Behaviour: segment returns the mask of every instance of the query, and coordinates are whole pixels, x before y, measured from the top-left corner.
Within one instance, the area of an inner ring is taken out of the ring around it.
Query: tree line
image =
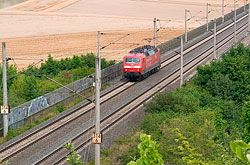
[[[43,63],[42,63],[40,67],[29,65],[28,69],[18,72],[16,66],[7,64],[7,75],[8,97],[8,103],[12,108],[40,96],[50,92],[56,89],[61,87],[61,86],[45,78],[48,77],[59,82],[64,85],[68,84],[91,74],[95,73],[95,54],[91,53],[86,54],[88,55],[74,56],[71,58],[65,58],[58,60],[53,59],[52,55],[48,55],[48,59]],[[103,69],[112,65],[115,64],[115,61],[106,61],[105,59],[101,59],[101,68]],[[2,84],[1,82],[0,95],[0,104],[2,104]],[[2,66],[0,66],[0,80],[2,83]]]

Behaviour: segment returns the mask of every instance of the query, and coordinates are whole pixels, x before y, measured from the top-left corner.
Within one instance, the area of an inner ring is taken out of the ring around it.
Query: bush
[[[188,113],[192,113],[198,111],[201,103],[199,99],[203,96],[204,97],[208,94],[203,93],[203,91],[193,84],[189,83],[190,84],[186,84],[183,88],[179,89],[177,89],[177,91],[169,93],[167,92],[160,93],[153,98],[152,101],[147,104],[146,105],[146,112],[151,112],[149,113],[158,112],[168,112],[168,114],[179,113],[187,114]]]
[[[244,134],[245,140],[248,144],[250,141],[250,101],[247,102],[246,101],[242,108],[243,113],[242,116],[243,121],[244,125]]]
[[[207,65],[202,67],[197,67],[198,75],[194,80],[196,84],[201,86],[210,92],[213,96],[217,96],[223,99],[231,99],[241,104],[249,97],[250,93],[250,57],[249,52],[250,54],[250,48],[245,48],[240,44],[236,49],[232,49],[227,53],[223,55],[223,61],[219,62],[212,62],[211,65]]]
[[[164,112],[160,112],[162,113],[153,113],[149,115],[150,114],[146,115],[146,116],[143,121],[141,125],[141,129],[143,129],[146,134],[151,134],[153,139],[158,141],[161,135],[161,129],[163,121],[167,121],[167,120],[169,117],[168,113]]]
[[[207,89],[211,94],[213,96],[217,96],[223,99],[225,99],[229,100],[233,99],[233,97],[232,93],[234,93],[235,89],[235,87],[233,81],[229,79],[230,78],[226,75],[220,74],[222,73],[218,73],[216,74],[212,74],[212,76],[210,80],[208,80],[207,85]]]
[[[151,140],[151,136],[150,135],[142,134],[140,135],[141,143],[136,147],[139,149],[140,153],[140,158],[135,161],[132,161],[127,164],[130,165],[143,165],[141,164],[149,165],[153,164],[158,165],[163,165],[164,163],[163,158],[162,160],[162,155],[158,152],[158,148],[159,146],[156,142]]]

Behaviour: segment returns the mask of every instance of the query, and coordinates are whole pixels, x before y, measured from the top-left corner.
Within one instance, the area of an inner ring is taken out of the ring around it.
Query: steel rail
[[[27,144],[21,148],[16,149],[14,153],[7,156],[3,156],[1,157],[3,161],[5,161],[10,158],[14,156],[20,152],[24,150],[30,146],[43,139],[62,127],[80,117],[86,114],[92,110],[94,108],[90,108],[80,114],[80,115],[72,117],[71,119],[45,134],[44,134],[38,138],[29,143],[25,143]],[[50,123],[49,124],[42,127],[28,135],[21,138],[7,146],[1,149],[0,148],[0,153],[2,153],[7,150],[29,138],[35,135],[41,131],[55,124],[66,117],[75,113],[89,105],[93,103],[91,102],[86,103],[83,105],[73,110],[71,114],[63,116]],[[117,90],[130,82],[124,82],[126,83],[122,83],[111,91],[102,95],[102,98],[111,93],[112,92],[116,92],[113,90]],[[165,60],[162,63],[164,68],[167,64],[168,64],[175,61],[176,60],[178,60],[173,57],[172,58]],[[109,99],[114,97],[119,94],[125,91],[134,85],[136,84],[134,83],[132,83],[132,84],[122,90],[118,93],[109,97]],[[102,100],[101,104],[105,103],[107,100],[103,101]]]
[[[127,104],[123,106],[119,107],[117,110],[103,118],[100,123],[104,123],[104,122],[109,119],[115,114],[122,110],[126,107],[129,106],[128,104],[133,104],[134,106],[135,107],[126,112],[125,113],[114,120],[102,129],[102,131],[105,135],[105,131],[109,129],[111,127],[116,124],[124,118],[130,113],[136,109],[140,106],[144,104],[143,103],[150,99],[156,93],[169,85],[175,81],[179,79],[179,74],[178,74],[180,69],[178,68],[173,72],[169,75],[164,78],[160,81],[159,81],[158,85],[162,83],[164,81],[168,79],[175,74],[175,78],[171,80],[171,81],[164,85],[152,94],[139,103],[137,102],[139,101],[132,100]],[[186,64],[183,66],[186,67],[189,65],[193,62],[192,66],[185,71],[184,74],[192,70],[198,65],[200,64],[208,58],[210,58],[213,53],[212,48],[213,50],[213,46],[210,47],[210,48],[200,54],[204,54],[201,56],[197,56],[192,59]],[[224,38],[227,38],[226,41],[223,39],[218,43],[216,44],[218,45],[217,50],[221,48],[233,39],[233,34],[230,34]],[[84,130],[84,131],[73,138],[72,141],[73,142],[77,139],[85,135],[86,133],[94,128],[94,125]],[[86,145],[86,144],[90,144],[91,138],[88,138],[88,139],[74,149],[77,151],[87,146]],[[62,149],[64,148],[60,147],[59,148],[42,159],[41,159],[34,164],[39,164],[43,162],[46,158],[50,157],[57,152]],[[64,160],[66,156],[70,154],[70,153],[63,155],[57,162],[53,164],[58,164]],[[242,32],[246,29],[246,23],[245,25],[244,25],[238,30],[238,34]],[[143,95],[147,93],[153,89],[151,89],[148,90],[143,92],[139,97],[145,96]],[[196,63],[195,60],[198,59]]]
[[[6,147],[2,149],[0,149],[0,153],[6,150],[19,143],[24,139],[28,138],[41,131],[41,130],[46,128],[54,124],[60,120],[62,120],[65,116],[62,117],[56,120],[48,125],[45,126],[38,130],[37,130],[31,134],[25,136],[14,143],[13,143]],[[14,154],[10,156],[3,158],[3,162],[4,161],[20,152],[25,149],[31,145],[44,138],[48,136],[52,133],[56,131],[58,129],[62,127],[66,124],[72,121],[77,118],[78,118],[87,113],[87,111],[85,111],[85,113],[81,115],[80,115],[72,120],[60,126],[59,128],[55,129],[41,138],[39,139],[38,139],[29,145],[26,146],[21,149]],[[202,41],[197,43],[197,44],[192,45],[188,48],[185,50],[185,54],[186,54],[194,49],[195,45],[196,47],[196,48],[200,45],[204,44],[204,43],[209,41],[212,37],[211,38],[212,34],[211,36],[205,39],[205,42],[203,39]],[[233,23],[229,24],[231,25],[228,25],[219,31],[218,30],[217,36],[220,32],[221,33],[226,30],[232,26],[233,26]],[[73,113],[90,104],[92,103],[88,103],[74,110]],[[244,15],[244,16],[237,20],[237,22],[238,22],[245,18],[248,15]],[[126,82],[115,88],[117,89],[127,83],[128,82]],[[173,57],[169,58],[171,59],[175,58],[178,54]],[[179,59],[180,58],[176,58],[176,59],[171,62],[173,62]],[[102,96],[104,96],[110,93],[106,93],[106,94]],[[169,60],[170,59],[166,60],[163,63]],[[126,90],[125,88],[123,91]],[[112,96],[115,97],[115,95]],[[88,111],[89,112],[91,109]]]
[[[29,143],[27,143],[23,146],[21,148],[15,149],[14,148],[15,152],[6,156],[3,156],[1,157],[3,161],[5,161],[14,156],[20,152],[24,150],[30,146],[43,139],[59,129],[67,124],[84,115],[91,111],[94,108],[90,108],[80,114],[81,115],[73,116],[71,119],[55,128],[56,129],[51,130],[45,134],[34,140]],[[75,113],[93,103],[91,102],[86,103],[83,105],[73,110],[71,114],[63,116],[50,123],[49,124],[42,127],[28,135],[21,138],[7,146],[1,149],[0,150],[0,155],[7,150],[22,142],[28,138],[30,138],[43,130],[57,123],[62,120],[66,117]],[[116,92],[113,90],[117,90],[130,82],[124,82],[126,83],[122,83],[110,92],[102,95],[102,98],[111,93],[112,92]],[[168,64],[175,61],[176,60],[175,57],[173,57],[171,58],[163,61],[162,64],[164,65],[163,67],[167,66],[167,64]],[[114,97],[119,94],[125,91],[137,83],[135,82],[125,88],[118,93],[109,97],[109,99]],[[103,101],[102,100],[101,104],[105,103],[107,100]],[[173,59],[175,60],[170,60]]]
[[[7,150],[20,143],[28,138],[29,138],[35,135],[40,132],[40,131],[45,129],[55,124],[66,117],[73,114],[77,112],[86,106],[87,106],[93,103],[91,102],[89,102],[73,110],[72,113],[68,114],[69,115],[62,116],[54,121],[50,123],[49,124],[44,126],[33,132],[32,133],[25,136],[19,139],[13,143],[5,147],[0,149],[0,155]],[[81,113],[81,114],[76,117],[74,117],[70,120],[53,130],[52,130],[46,134],[45,134],[29,144],[21,148],[17,149],[15,153],[11,155],[5,157],[1,157],[3,162],[4,161],[5,161],[11,157],[12,157],[18,153],[18,151],[20,152],[38,141],[39,141],[48,136],[60,128],[76,119],[84,115],[90,111],[88,110]],[[116,87],[110,92],[106,93],[105,93],[100,97],[102,98],[109,94],[115,90],[117,90],[128,83],[129,82],[125,82],[123,83],[122,83]],[[123,90],[119,92],[122,92],[128,89],[123,89]],[[111,96],[111,98],[116,96],[118,93],[115,95]],[[101,103],[108,101],[106,100]]]

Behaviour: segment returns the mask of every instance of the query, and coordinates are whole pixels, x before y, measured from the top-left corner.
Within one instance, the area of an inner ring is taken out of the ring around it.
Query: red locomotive
[[[140,47],[130,51],[127,55],[124,56],[123,61],[123,73],[124,77],[131,80],[135,80],[139,79],[143,77],[147,77],[150,73],[152,73],[156,71],[160,68],[161,64],[160,57],[160,49],[149,45],[145,45],[145,46]]]

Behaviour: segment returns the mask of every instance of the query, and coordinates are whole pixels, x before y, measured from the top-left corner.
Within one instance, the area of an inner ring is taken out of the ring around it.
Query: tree
[[[13,82],[17,74],[17,71],[16,66],[12,65],[9,65],[7,61],[7,67],[6,65],[7,71],[7,80],[8,78],[7,83],[8,89],[10,86]],[[0,66],[0,80],[2,83],[2,66]]]
[[[39,93],[36,92],[39,90],[36,80],[35,76],[28,76],[21,74],[15,79],[13,83],[10,87],[10,94],[14,95],[18,97],[20,97],[26,100],[27,101],[35,98],[39,96]]]
[[[157,142],[151,140],[151,136],[150,135],[142,134],[140,135],[141,143],[136,147],[139,149],[140,153],[140,158],[135,161],[132,161],[127,164],[130,165],[150,165],[154,164],[163,165],[164,163],[163,158],[162,160],[162,156],[158,151],[158,149],[159,145],[155,143]]]
[[[243,112],[242,117],[244,124],[244,132],[245,138],[247,142],[250,142],[250,101],[246,102],[245,102],[242,108]]]
[[[50,55],[48,55],[48,58],[46,62],[44,64],[43,62],[40,68],[40,72],[43,74],[46,74],[55,75],[59,73],[59,69],[60,69],[58,66],[58,64],[59,62],[53,59],[54,58]]]

